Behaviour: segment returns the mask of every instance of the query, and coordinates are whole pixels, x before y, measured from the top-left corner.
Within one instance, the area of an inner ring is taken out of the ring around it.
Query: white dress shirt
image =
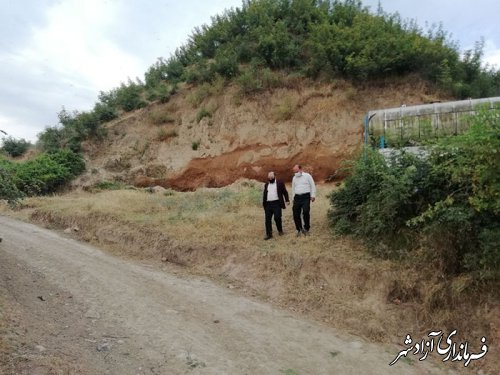
[[[277,183],[276,181],[273,183],[269,183],[268,186],[267,197],[267,201],[275,201],[279,200],[278,194],[277,191]]]
[[[312,177],[309,173],[303,172],[298,175],[294,175],[292,182],[292,195],[299,195],[303,194],[310,193],[311,198],[315,198],[316,194],[316,187],[314,181]]]

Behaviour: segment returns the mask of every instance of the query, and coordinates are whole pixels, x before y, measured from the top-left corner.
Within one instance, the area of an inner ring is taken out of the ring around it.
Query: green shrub
[[[165,80],[175,83],[179,81],[182,76],[184,72],[184,67],[182,63],[174,57],[167,61],[163,58],[159,58],[156,63],[149,68],[145,74],[145,84],[148,89],[157,87],[162,84]]]
[[[127,112],[144,107],[147,103],[142,99],[142,94],[144,90],[141,84],[133,82],[129,80],[128,84],[122,83],[118,89],[115,89],[115,105]]]
[[[53,126],[55,127],[48,127],[42,132],[38,134],[38,140],[37,145],[44,151],[48,152],[52,152],[58,150],[62,148],[65,142],[65,135],[64,128],[60,128]]]
[[[246,2],[238,9],[232,9],[212,18],[211,24],[196,28],[186,44],[177,50],[175,54],[167,61],[161,59],[149,69],[146,75],[146,85],[156,86],[160,81],[177,82],[183,80],[189,83],[199,84],[212,81],[216,73],[228,78],[238,77],[243,94],[247,95],[260,89],[261,85],[255,81],[266,77],[251,77],[249,73],[238,74],[239,68],[257,60],[259,68],[279,69],[288,73],[304,73],[313,78],[335,79],[341,76],[358,81],[414,73],[461,98],[493,96],[500,94],[498,83],[499,72],[481,63],[484,41],[478,42],[474,48],[462,54],[443,29],[431,27],[427,32],[419,28],[413,20],[402,20],[398,14],[387,14],[380,7],[375,15],[358,0],[330,1],[295,1],[255,0]]]
[[[258,92],[262,90],[263,88],[262,80],[258,76],[257,71],[250,69],[245,71],[237,77],[236,82],[240,87],[240,92],[244,95],[250,95]]]
[[[400,252],[405,250],[413,235],[406,227],[406,221],[412,218],[421,208],[425,192],[422,188],[428,183],[427,178],[430,166],[427,162],[409,154],[403,153],[393,156],[389,163],[376,151],[366,149],[354,165],[351,176],[347,178],[344,187],[331,194],[330,199],[334,209],[329,211],[329,217],[336,232],[343,234],[353,234],[367,241],[371,250],[384,257],[397,256]]]
[[[198,112],[196,116],[196,120],[198,124],[204,117],[208,117],[211,118],[212,116],[212,112],[208,109],[204,107],[202,107]]]
[[[21,163],[15,164],[12,168],[12,181],[18,190],[27,196],[47,194],[55,191],[80,173],[85,169],[85,164],[81,156],[69,150],[61,150],[51,153],[45,153],[40,155],[34,159]]]
[[[115,109],[111,106],[107,104],[101,103],[96,103],[94,107],[93,112],[100,123],[103,123],[108,122],[116,118],[118,115]]]
[[[200,84],[212,81],[215,75],[215,70],[211,68],[210,64],[203,60],[201,60],[187,67],[184,71],[183,78],[188,83],[196,84]]]
[[[14,166],[13,164],[4,160],[0,160],[0,199],[7,201],[9,205],[13,206],[17,204],[18,202],[24,195],[17,187],[14,182],[13,178],[13,174]]]
[[[24,139],[16,139],[12,137],[2,138],[3,143],[2,150],[12,157],[16,157],[21,156],[26,152],[31,145],[32,144]]]
[[[497,170],[500,163],[500,110],[481,110],[470,118],[470,129],[462,135],[443,139],[433,147],[430,156],[424,159],[401,152],[387,161],[378,152],[367,149],[354,164],[344,186],[330,195],[331,207],[329,218],[333,229],[340,234],[351,234],[362,239],[375,254],[385,257],[413,258],[413,250],[419,249],[418,253],[421,261],[429,262],[443,274],[453,276],[467,271],[477,280],[500,280],[500,175]]]
[[[72,177],[76,176],[84,172],[86,167],[85,162],[81,155],[73,152],[67,149],[65,150],[60,150],[56,152],[50,153],[48,154],[49,158],[55,162],[59,165],[67,169]]]
[[[199,148],[200,144],[200,141],[193,141],[192,144],[192,150],[196,150],[195,151]]]
[[[42,133],[38,134],[39,141],[38,144],[43,151],[50,152],[65,148],[68,148],[75,152],[79,152],[81,147],[81,142],[86,139],[93,138],[100,139],[106,135],[105,129],[101,126],[103,122],[111,120],[117,114],[106,104],[98,104],[94,106],[94,111],[88,112],[80,112],[76,111],[70,112],[63,108],[58,114],[59,121],[62,127],[48,127]]]
[[[147,100],[152,102],[153,101],[158,101],[163,104],[168,102],[175,93],[178,87],[174,84],[159,83],[159,84],[153,87],[147,87]]]
[[[230,78],[235,77],[238,73],[238,63],[236,54],[230,50],[226,50],[222,49],[218,49],[215,58],[215,62],[211,65],[211,69],[214,73],[214,78],[216,74],[217,74],[223,77]]]

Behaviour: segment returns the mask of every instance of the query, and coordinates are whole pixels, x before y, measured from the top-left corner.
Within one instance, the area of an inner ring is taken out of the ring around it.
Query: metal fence
[[[364,138],[365,142],[381,148],[389,147],[418,145],[422,140],[460,134],[468,129],[468,117],[473,114],[478,108],[485,107],[489,109],[495,108],[500,109],[500,96],[491,98],[473,99],[440,103],[436,103],[412,106],[402,106],[397,108],[383,109],[369,111],[365,118],[365,131]]]

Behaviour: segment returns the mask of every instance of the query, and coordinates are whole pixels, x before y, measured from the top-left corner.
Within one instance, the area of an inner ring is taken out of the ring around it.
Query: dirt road
[[[71,366],[67,373],[100,374],[375,374],[412,374],[443,373],[428,362],[401,361],[391,368],[388,364],[397,353],[398,348],[366,343],[358,338],[338,333],[325,326],[242,295],[240,291],[217,285],[205,279],[184,275],[176,275],[160,266],[139,264],[110,256],[97,249],[44,229],[0,216],[0,229],[3,241],[0,245],[0,296],[15,305],[16,316],[12,321],[16,331],[18,365],[17,370],[28,374],[45,374],[50,366]]]

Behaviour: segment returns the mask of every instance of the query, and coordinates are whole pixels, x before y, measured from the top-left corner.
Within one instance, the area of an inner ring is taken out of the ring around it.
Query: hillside
[[[64,109],[59,113],[60,127],[47,128],[39,137],[39,145],[45,151],[63,148],[86,152],[89,173],[75,183],[84,187],[103,180],[117,180],[141,186],[159,185],[182,189],[229,184],[239,177],[258,178],[270,168],[286,177],[292,163],[303,163],[320,180],[329,179],[339,168],[341,161],[353,153],[360,143],[362,117],[370,109],[431,102],[441,98],[463,98],[499,95],[500,72],[481,64],[483,44],[477,43],[473,50],[460,51],[442,29],[421,30],[413,20],[402,20],[399,15],[386,13],[380,8],[373,14],[358,1],[251,0],[213,17],[210,24],[196,27],[185,43],[167,58],[161,58],[144,73],[144,80],[131,80],[108,92],[101,92],[92,111],[70,112]]]
[[[476,283],[472,271],[493,268],[498,264],[498,210],[493,213],[495,172],[496,144],[478,134],[465,150],[482,150],[458,155],[456,169],[401,165],[394,174],[384,162],[362,177],[363,189],[348,191],[350,176],[343,185],[323,183],[344,179],[343,162],[353,157],[362,147],[363,119],[368,110],[499,94],[500,72],[481,68],[481,47],[463,54],[448,42],[442,30],[426,35],[414,25],[382,12],[372,16],[358,1],[248,0],[239,8],[213,18],[211,25],[199,27],[169,59],[161,59],[146,72],[144,81],[130,81],[113,90],[101,93],[91,112],[59,112],[60,125],[41,133],[38,145],[43,152],[28,163],[0,162],[0,191],[14,208],[1,204],[0,213],[47,226],[131,260],[178,267],[189,276],[199,274],[217,280],[230,289],[235,289],[375,343],[390,343],[400,350],[405,336],[424,337],[433,330],[459,331],[459,336],[477,343],[485,335],[492,352],[485,361],[478,362],[478,373],[497,373],[500,336],[498,278],[489,284]],[[311,236],[296,237],[289,207],[283,215],[285,235],[263,242],[262,182],[270,169],[289,184],[295,163],[302,164],[318,183],[317,201],[312,205]],[[387,251],[390,239],[404,248],[392,258],[369,247],[372,243]],[[409,234],[408,220],[433,220],[432,233],[415,226]],[[71,182],[72,190],[59,194],[63,185],[81,171],[81,155],[86,161],[86,171]],[[349,219],[332,222],[332,207]],[[346,190],[342,210],[331,203]],[[415,356],[406,363],[419,369]],[[442,272],[449,263],[457,266],[447,273]],[[333,232],[337,225],[352,232]],[[0,327],[11,324],[0,316]],[[131,189],[127,186],[168,188]],[[354,236],[361,227],[364,238]],[[450,373],[463,364],[453,363]]]
[[[242,177],[261,180],[269,170],[274,170],[285,180],[290,180],[290,170],[294,163],[303,163],[319,181],[331,179],[344,161],[362,145],[362,118],[370,108],[390,107],[438,100],[439,96],[427,87],[424,82],[416,78],[386,80],[362,86],[355,86],[345,81],[323,84],[314,83],[306,79],[294,79],[287,77],[284,86],[250,97],[239,98],[239,88],[234,85],[206,84],[201,86],[185,85],[165,104],[157,103],[130,113],[106,124],[107,137],[103,141],[83,143],[83,147],[87,160],[87,172],[73,183],[79,186],[90,186],[101,181],[118,181],[139,186],[160,186],[189,191],[198,187],[220,187],[231,183]]]

